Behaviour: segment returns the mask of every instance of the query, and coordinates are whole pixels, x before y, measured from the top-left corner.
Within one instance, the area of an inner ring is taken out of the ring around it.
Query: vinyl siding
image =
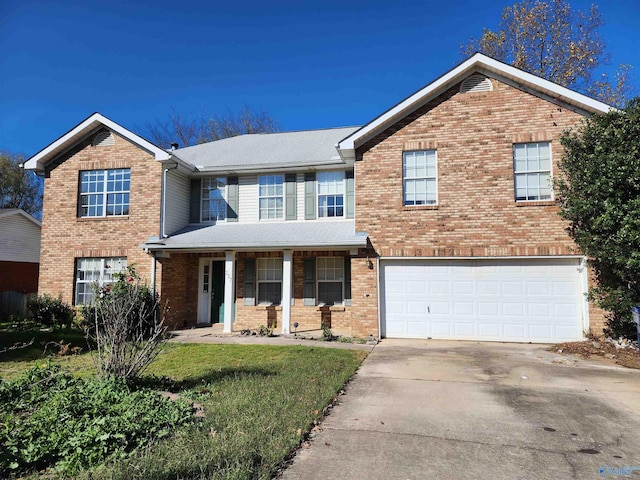
[[[189,178],[176,170],[171,170],[167,173],[166,196],[167,201],[165,205],[165,234],[169,235],[189,224],[189,209],[190,187],[190,182]]]
[[[239,211],[238,222],[245,223],[253,223],[258,222],[259,217],[258,206],[258,194],[257,175],[252,175],[250,176],[243,176],[239,177]]]
[[[36,263],[40,263],[41,229],[35,224],[19,214],[14,215],[10,215],[0,218],[0,261]]]

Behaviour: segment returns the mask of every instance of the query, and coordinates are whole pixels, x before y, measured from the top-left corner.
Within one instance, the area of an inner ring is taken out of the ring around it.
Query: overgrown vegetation
[[[32,298],[28,302],[28,308],[32,315],[35,322],[40,325],[47,328],[62,329],[71,328],[75,314],[73,308],[63,301],[61,295],[54,297],[46,294]]]
[[[561,215],[570,222],[569,233],[581,250],[589,259],[589,263],[595,274],[596,285],[590,289],[589,296],[608,312],[608,329],[605,333],[614,337],[622,336],[633,339],[636,335],[636,328],[632,320],[631,307],[640,303],[640,97],[632,101],[624,111],[613,111],[605,115],[594,115],[584,120],[579,127],[564,134],[561,139],[565,152],[559,164],[561,175],[557,183]]]

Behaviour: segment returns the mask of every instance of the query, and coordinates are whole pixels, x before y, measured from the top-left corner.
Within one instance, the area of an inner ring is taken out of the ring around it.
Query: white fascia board
[[[79,138],[83,137],[101,125],[116,133],[134,143],[153,154],[156,160],[166,160],[170,157],[169,153],[111,120],[98,113],[92,115],[55,141],[33,156],[28,161],[24,163],[24,169],[31,170],[43,171],[48,161],[72,147],[77,142]]]
[[[419,90],[379,116],[366,125],[338,143],[337,147],[344,157],[351,158],[355,155],[355,149],[367,140],[387,127],[394,124],[461,80],[473,71],[484,69],[512,79],[548,95],[570,104],[574,104],[586,111],[594,113],[608,113],[613,107],[589,97],[494,59],[480,53],[476,53],[471,57],[423,88]]]

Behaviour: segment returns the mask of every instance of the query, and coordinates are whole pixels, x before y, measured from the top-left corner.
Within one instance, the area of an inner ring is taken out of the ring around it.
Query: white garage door
[[[465,339],[526,342],[556,342],[582,339],[583,333],[584,294],[580,260],[576,258],[557,259],[477,260],[424,260],[382,260],[381,265],[381,324],[383,337],[413,338]]]

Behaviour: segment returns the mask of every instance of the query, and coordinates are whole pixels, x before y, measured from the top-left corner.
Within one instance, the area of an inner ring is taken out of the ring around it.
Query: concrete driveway
[[[546,352],[545,346],[470,342],[383,340],[370,354],[340,401],[323,423],[308,447],[300,450],[290,467],[283,472],[284,479],[504,479],[573,479],[608,478],[640,478],[640,371],[585,361]]]

